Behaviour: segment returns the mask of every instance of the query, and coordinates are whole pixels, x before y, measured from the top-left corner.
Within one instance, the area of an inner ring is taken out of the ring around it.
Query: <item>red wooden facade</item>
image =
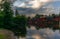
[[[59,24],[55,23],[57,24],[54,24],[54,20],[55,22],[59,22],[60,21],[60,17],[58,17],[60,16],[56,17],[49,21],[48,20],[46,17],[42,18],[38,18],[34,20],[30,20],[29,23],[29,25],[32,25],[42,27],[46,27],[48,25],[49,25],[53,23],[54,25],[54,27],[59,27]],[[48,26],[48,27],[49,27],[50,26]]]

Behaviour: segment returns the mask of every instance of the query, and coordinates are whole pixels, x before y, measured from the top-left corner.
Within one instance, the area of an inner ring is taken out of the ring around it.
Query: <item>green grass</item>
[[[7,37],[3,34],[0,34],[0,39],[5,39]]]
[[[7,36],[4,32],[0,32],[0,39],[6,39],[7,37]],[[5,30],[2,28],[0,28],[0,30]]]

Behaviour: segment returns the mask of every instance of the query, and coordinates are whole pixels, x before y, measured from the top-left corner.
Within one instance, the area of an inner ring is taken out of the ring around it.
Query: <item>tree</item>
[[[54,14],[52,14],[52,17],[55,18],[57,16]]]
[[[16,16],[20,15],[19,14],[17,9],[16,8],[15,15]]]
[[[27,27],[30,28],[31,26],[30,27],[31,23],[30,25],[31,17],[28,17],[27,20]]]
[[[13,23],[14,27],[12,29],[15,35],[15,37],[16,35],[18,39],[19,39],[19,36],[24,37],[25,37],[27,31],[26,30],[27,22],[27,18],[26,17],[22,15],[23,16],[17,16],[13,19],[14,23],[14,25]]]
[[[40,18],[41,15],[37,14],[36,14],[35,18]]]
[[[5,29],[9,29],[9,31],[12,25],[12,21],[13,13],[11,9],[10,3],[6,1],[3,3],[3,7],[4,11],[3,9],[4,17],[4,27]]]
[[[0,28],[1,28],[5,27],[3,25],[3,21],[4,15],[2,11],[0,11]]]
[[[59,15],[60,17],[60,12]]]
[[[27,19],[24,15],[20,16],[18,15],[15,17],[13,17],[13,14],[11,9],[10,4],[9,2],[5,1],[3,5],[3,7],[4,11],[3,9],[4,17],[4,29],[7,29],[13,31],[11,32],[15,32],[14,33],[18,38],[19,39],[19,35],[20,36],[24,37],[26,34],[26,29]],[[16,13],[17,13],[17,12],[16,11]]]

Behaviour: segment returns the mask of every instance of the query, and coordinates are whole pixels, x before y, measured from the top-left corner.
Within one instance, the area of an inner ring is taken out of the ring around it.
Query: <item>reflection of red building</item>
[[[46,25],[45,24],[46,18],[38,18],[37,20],[36,18],[35,25],[36,25],[40,27],[45,27]]]
[[[56,17],[52,20],[56,22],[57,23],[53,26],[56,28],[59,28],[60,26],[60,17]]]
[[[51,18],[53,19],[49,18],[50,20],[49,21],[46,17],[40,18],[39,18],[32,20],[29,21],[31,25],[42,27],[44,27],[48,26],[49,28],[49,26],[57,28],[59,28],[60,24],[59,26],[60,21],[60,17],[58,16],[59,17]]]
[[[60,17],[56,17],[52,20],[56,21],[60,21]]]

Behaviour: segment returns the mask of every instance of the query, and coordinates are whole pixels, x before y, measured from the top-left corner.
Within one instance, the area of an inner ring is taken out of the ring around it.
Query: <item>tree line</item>
[[[32,18],[29,17],[29,25],[33,25],[34,26],[38,29],[43,28],[47,28],[47,27],[52,29],[56,29],[54,30],[59,29],[60,29],[59,24],[60,18],[60,14],[56,14],[48,15],[49,16],[45,15],[41,15],[37,14]]]

